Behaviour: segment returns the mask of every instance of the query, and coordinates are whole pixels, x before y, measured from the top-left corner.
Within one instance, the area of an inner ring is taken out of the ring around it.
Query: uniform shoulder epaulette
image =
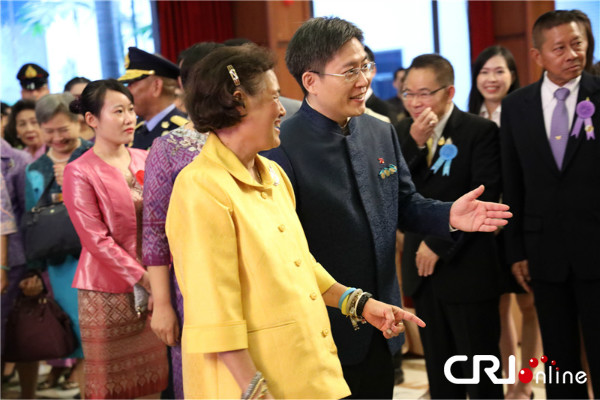
[[[182,126],[188,123],[190,121],[187,119],[179,115],[173,115],[170,119],[170,121],[178,126]]]

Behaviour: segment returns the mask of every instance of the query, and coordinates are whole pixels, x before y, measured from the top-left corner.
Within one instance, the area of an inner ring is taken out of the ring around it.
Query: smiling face
[[[353,38],[342,46],[330,61],[326,64],[324,69],[319,74],[312,72],[304,72],[303,77],[304,86],[308,92],[307,99],[311,106],[317,111],[344,127],[348,118],[363,114],[365,110],[365,95],[371,82],[371,74],[360,72],[356,80],[352,82],[346,81],[344,77],[327,75],[323,74],[343,74],[352,68],[359,68],[368,62],[364,47],[358,39]]]
[[[542,31],[543,40],[540,49],[532,49],[532,54],[534,59],[538,65],[546,70],[551,81],[560,86],[564,85],[581,74],[586,63],[586,53],[588,45],[585,30],[576,22],[559,25]]]
[[[286,112],[279,100],[279,95],[280,89],[277,78],[273,70],[264,72],[263,81],[255,96],[248,96],[244,102],[246,115],[242,118],[242,123],[251,124],[253,137],[251,142],[257,146],[257,152],[271,149],[279,146],[280,142],[279,138],[281,119]]]
[[[130,143],[133,139],[136,117],[133,104],[124,94],[113,90],[107,90],[104,101],[99,117],[97,117],[89,112],[85,116],[87,123],[95,130],[97,141],[103,141],[118,145]]]
[[[500,55],[496,55],[487,60],[477,76],[477,88],[480,92],[486,102],[491,102],[498,103],[505,97],[508,92],[513,81],[513,77],[507,65],[507,63],[504,57]]]
[[[440,90],[437,90],[444,86],[440,84],[433,68],[411,68],[406,76],[403,90],[416,95],[404,100],[404,104],[407,110],[413,119],[417,119],[426,108],[430,107],[440,120],[448,110],[452,102],[454,94],[454,86],[452,85]],[[437,91],[429,96],[425,94]]]
[[[17,114],[15,119],[16,123],[16,130],[17,136],[23,143],[26,147],[39,148],[42,144],[41,131],[35,115],[35,111],[31,109],[24,109]]]
[[[45,143],[49,147],[58,155],[70,155],[78,145],[79,125],[78,120],[74,121],[62,112],[60,112],[46,122],[41,124],[42,135]]]

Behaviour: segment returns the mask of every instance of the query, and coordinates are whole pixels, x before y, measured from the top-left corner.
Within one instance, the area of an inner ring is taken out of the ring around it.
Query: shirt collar
[[[324,118],[328,119],[327,120],[332,122],[344,132],[345,132],[344,135],[347,135],[349,131],[349,125],[351,118],[352,117],[347,117],[346,123],[343,127],[339,126],[339,124],[322,114],[313,107],[309,102],[307,97],[305,97],[305,101],[310,110],[311,110]]]
[[[557,85],[553,82],[547,77],[548,73],[546,70],[544,73],[542,85],[542,90],[545,90],[551,93],[552,98],[554,97],[554,93],[557,89],[561,87]],[[581,78],[581,74],[579,76],[571,80],[564,85],[562,87],[570,90],[569,97],[572,93],[576,93],[579,87],[580,82]]]
[[[435,139],[434,137],[434,142],[437,143],[437,142],[440,138],[441,137],[450,116],[454,108],[454,106],[452,102],[448,110],[443,116],[437,125],[435,126],[434,131]]]
[[[148,131],[152,131],[159,122],[168,114],[175,108],[175,104],[171,104],[156,115],[146,122],[146,126],[148,130]]]
[[[244,183],[250,186],[267,189],[273,186],[274,181],[272,169],[269,165],[267,159],[257,154],[254,162],[258,169],[262,180],[262,184],[255,181],[248,170],[234,153],[229,148],[224,145],[216,134],[211,132],[208,137],[205,145],[202,150],[201,155],[224,167],[235,179]]]

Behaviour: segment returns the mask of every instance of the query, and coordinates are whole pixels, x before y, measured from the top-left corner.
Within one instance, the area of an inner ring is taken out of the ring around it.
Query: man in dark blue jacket
[[[299,111],[281,126],[281,147],[268,152],[267,156],[279,162],[288,174],[295,189],[298,214],[306,234],[311,252],[336,279],[369,292],[382,301],[400,305],[399,289],[395,272],[395,236],[397,227],[451,239],[451,229],[491,231],[507,222],[502,219],[511,216],[502,205],[477,201],[483,187],[467,194],[453,204],[425,199],[416,192],[400,150],[397,135],[392,125],[363,114],[365,110],[365,94],[370,84],[373,64],[368,61],[364,49],[362,32],[354,25],[338,18],[315,18],[302,25],[291,40],[286,53],[287,67],[304,90],[305,98]],[[402,345],[402,338],[386,340],[371,327],[362,326],[357,332],[338,310],[330,310],[332,329],[345,377],[355,398],[392,398],[394,379],[392,356]]]

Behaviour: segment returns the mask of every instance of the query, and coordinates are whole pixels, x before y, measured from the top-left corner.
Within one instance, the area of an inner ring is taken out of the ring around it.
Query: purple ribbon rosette
[[[582,101],[577,104],[576,109],[577,119],[575,123],[572,131],[571,136],[578,138],[583,124],[585,123],[585,128],[587,140],[595,139],[594,130],[591,118],[595,111],[595,107],[593,103],[587,99]]]

